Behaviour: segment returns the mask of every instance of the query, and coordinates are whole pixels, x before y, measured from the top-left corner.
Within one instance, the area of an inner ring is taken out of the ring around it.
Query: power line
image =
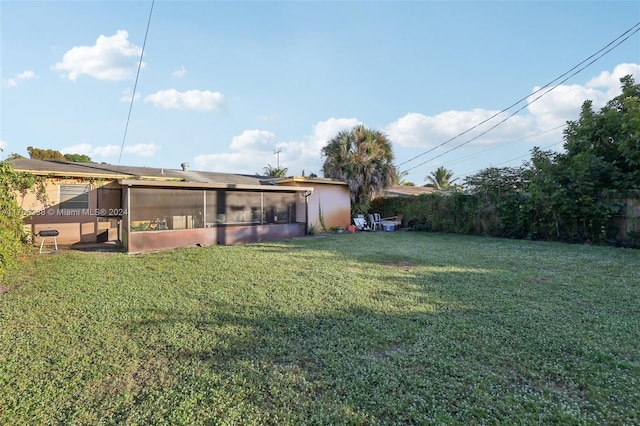
[[[493,146],[470,155],[463,157],[457,159],[453,161],[447,161],[446,165],[456,164],[475,157],[479,157],[479,154],[498,149],[510,144],[526,140],[535,138],[542,135],[552,132],[567,125],[563,123],[563,124],[547,130],[525,136],[499,145]]]
[[[529,105],[556,88],[591,65],[614,49],[640,30],[640,21],[602,48],[564,73],[527,96],[515,102],[506,108],[496,113],[490,117],[434,147],[398,165],[401,166],[417,159],[441,147],[466,134],[496,117],[504,113],[534,95],[542,91],[578,68],[586,62],[587,64],[543,93],[496,124],[470,140],[426,161],[405,170],[407,172],[423,165],[479,138],[500,125],[521,111]],[[592,60],[596,55],[601,55]],[[615,43],[614,47],[609,47]]]
[[[513,158],[509,160],[504,161],[493,166],[491,167],[496,167],[501,165],[506,164],[511,162],[528,156],[530,154],[525,154],[518,157]],[[550,148],[559,144],[563,142],[561,141],[546,146],[539,149],[544,150]],[[473,174],[477,172],[475,170],[474,172],[470,172],[462,174],[458,177],[460,177],[464,178],[465,177]]]
[[[133,105],[135,98],[142,62],[143,57],[146,44],[155,0],[152,0],[144,38],[143,44],[137,70],[133,91],[126,122],[123,137],[117,165],[119,166],[120,164],[128,129]]]

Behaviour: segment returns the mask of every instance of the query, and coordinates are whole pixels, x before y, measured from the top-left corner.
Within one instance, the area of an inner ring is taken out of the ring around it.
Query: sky
[[[396,163],[405,180],[421,186],[438,167],[445,167],[461,180],[488,167],[517,167],[530,158],[532,147],[562,152],[565,122],[577,119],[584,100],[591,100],[596,111],[621,92],[619,78],[630,73],[640,83],[640,1],[161,1],[0,1],[0,159],[14,153],[28,157],[27,146],[88,155],[95,162],[176,169],[186,162],[192,170],[255,174],[269,166],[287,168],[290,176],[322,174],[322,147],[340,132],[361,124],[386,134],[392,145]]]

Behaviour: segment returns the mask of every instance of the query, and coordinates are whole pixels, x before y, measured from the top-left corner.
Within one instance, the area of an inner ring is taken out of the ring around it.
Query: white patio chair
[[[371,230],[375,231],[376,229],[381,230],[382,230],[382,224],[379,217],[380,215],[376,213],[368,215],[369,219],[369,225],[371,229]],[[376,215],[378,216],[378,220],[376,220]]]

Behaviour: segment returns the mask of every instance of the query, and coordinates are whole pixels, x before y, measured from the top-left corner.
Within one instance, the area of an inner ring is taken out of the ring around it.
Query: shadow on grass
[[[351,308],[329,314],[283,315],[245,309],[241,313],[237,307],[215,304],[199,312],[149,311],[143,313],[146,319],[130,324],[128,330],[132,336],[144,342],[150,354],[159,353],[168,358],[180,375],[175,384],[180,387],[193,380],[210,382],[219,388],[211,394],[210,404],[221,405],[220,400],[212,395],[223,396],[227,408],[217,414],[223,418],[250,422],[254,418],[260,418],[268,423],[278,423],[277,419],[285,419],[284,423],[303,424],[315,419],[325,424],[393,422],[418,422],[433,409],[427,389],[431,380],[432,365],[441,362],[433,355],[447,350],[442,346],[453,346],[441,340],[438,348],[432,348],[428,342],[440,340],[429,330],[437,313],[421,312],[406,314],[387,314],[364,308]],[[440,409],[447,410],[448,403],[442,399]]]
[[[271,424],[302,424],[317,422],[323,424],[398,424],[480,421],[492,403],[486,390],[474,391],[479,382],[487,380],[486,387],[500,382],[502,397],[508,400],[511,387],[519,387],[522,380],[499,379],[488,360],[494,350],[500,364],[510,355],[505,336],[490,342],[494,333],[486,327],[472,337],[466,333],[476,325],[480,312],[465,299],[449,293],[444,296],[427,290],[424,276],[412,270],[416,265],[392,260],[379,288],[371,291],[361,305],[337,305],[323,309],[305,308],[275,311],[268,301],[235,304],[203,298],[195,309],[148,309],[132,313],[139,319],[125,326],[129,335],[149,349],[149,354],[164,354],[177,375],[174,386],[182,387],[191,382],[207,383],[217,389],[207,393],[207,404],[215,407],[216,416],[233,422]],[[491,274],[469,271],[462,272],[438,272],[440,281],[450,282],[462,276],[487,280]],[[486,349],[478,350],[477,344],[486,344]]]
[[[354,295],[345,296],[350,302],[330,306],[289,308],[264,300],[233,304],[203,296],[195,309],[139,310],[134,316],[141,319],[127,324],[128,334],[149,348],[150,354],[163,354],[176,372],[175,388],[207,387],[203,404],[212,409],[218,420],[247,424],[439,424],[443,423],[524,422],[574,423],[589,418],[605,418],[594,408],[593,397],[602,393],[598,379],[611,368],[589,358],[599,356],[584,347],[586,336],[577,336],[581,321],[562,314],[564,307],[549,305],[543,300],[529,299],[531,292],[518,294],[519,285],[501,285],[507,271],[492,271],[462,266],[424,268],[426,262],[384,253],[363,263],[382,265],[383,271],[362,267],[361,275],[373,274],[380,283],[359,299]],[[605,414],[625,422],[629,410],[622,408]],[[535,289],[536,298],[544,294],[545,289]],[[611,395],[621,395],[616,387]]]

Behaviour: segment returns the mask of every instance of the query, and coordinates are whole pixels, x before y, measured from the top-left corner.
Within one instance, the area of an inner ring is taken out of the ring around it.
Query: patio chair
[[[371,229],[371,230],[375,231],[376,229],[381,230],[382,230],[382,223],[380,219],[380,215],[376,213],[368,215],[369,219],[369,225]],[[376,216],[377,214],[377,218],[376,220]]]

